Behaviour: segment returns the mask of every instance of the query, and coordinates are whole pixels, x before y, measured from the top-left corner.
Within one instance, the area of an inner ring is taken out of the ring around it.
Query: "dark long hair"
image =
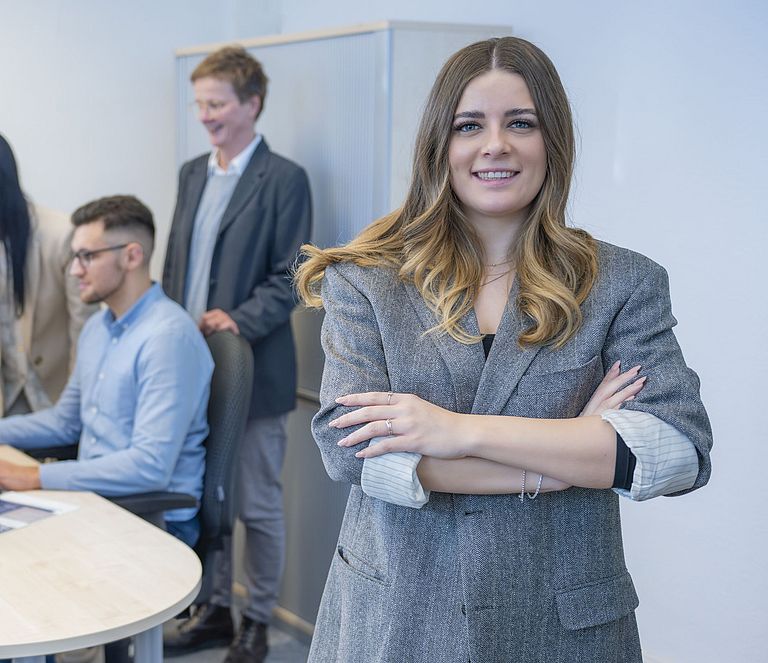
[[[28,245],[31,232],[31,223],[27,201],[20,187],[16,162],[10,146],[6,139],[0,134],[0,240],[4,246],[7,262],[7,269],[13,288],[16,315],[20,317],[24,309],[25,270]]]

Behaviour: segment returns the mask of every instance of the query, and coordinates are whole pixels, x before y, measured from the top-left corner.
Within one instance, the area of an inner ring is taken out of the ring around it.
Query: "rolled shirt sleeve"
[[[640,501],[689,489],[693,486],[699,471],[698,455],[692,442],[675,428],[652,414],[634,410],[609,410],[601,415],[602,419],[610,423],[625,442],[636,458],[636,463],[631,490],[615,488],[615,493],[635,501]]]
[[[361,486],[364,492],[371,497],[402,506],[414,508],[420,508],[429,501],[430,491],[425,491],[417,475],[417,467],[421,459],[421,454],[410,452],[392,452],[377,457],[364,459],[361,480]],[[369,446],[373,446],[386,438],[378,437],[370,441]]]

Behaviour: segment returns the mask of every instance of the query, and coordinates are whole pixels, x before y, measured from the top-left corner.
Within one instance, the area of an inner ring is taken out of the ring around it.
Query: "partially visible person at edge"
[[[267,627],[276,604],[283,570],[285,538],[281,473],[286,446],[286,414],[295,407],[296,363],[290,316],[296,302],[289,274],[301,245],[310,239],[311,203],[308,176],[299,165],[271,151],[264,137],[256,131],[256,124],[265,106],[268,79],[260,63],[241,47],[224,47],[207,56],[190,74],[198,116],[213,149],[181,166],[178,194],[165,260],[163,286],[170,297],[184,306],[205,335],[226,329],[245,338],[253,350],[254,378],[249,414],[237,461],[237,512],[245,529],[244,578],[248,595],[236,633],[232,617],[232,537],[225,537],[221,548],[205,567],[216,572],[203,584],[213,590],[199,597],[189,617],[165,633],[164,643],[167,657],[228,643],[226,663],[261,663],[268,653]]]
[[[0,416],[37,411],[51,406],[58,398],[74,365],[75,350],[80,332],[85,322],[99,307],[80,301],[76,280],[68,274],[72,229],[66,215],[29,203],[21,189],[16,161],[9,142],[0,134],[0,237],[4,250],[0,251],[0,368],[2,375],[2,387],[0,391]]]
[[[319,612],[309,660],[319,662],[399,661],[455,663],[507,661],[637,663],[642,659],[634,611],[639,603],[623,557],[618,494],[634,500],[687,493],[706,484],[710,474],[711,433],[695,373],[687,367],[675,338],[666,271],[644,256],[594,239],[584,231],[566,226],[565,215],[574,161],[574,136],[569,104],[555,68],[543,52],[527,41],[511,37],[475,43],[454,54],[442,68],[429,96],[417,136],[411,186],[403,207],[373,223],[346,246],[323,250],[307,245],[296,283],[306,303],[326,308],[322,334],[325,359],[320,408],[311,426],[330,478],[353,484]]]

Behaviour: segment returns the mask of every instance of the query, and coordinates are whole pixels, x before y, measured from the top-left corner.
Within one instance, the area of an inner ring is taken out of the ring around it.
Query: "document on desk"
[[[45,518],[77,509],[77,506],[47,499],[43,499],[24,493],[12,492],[0,492],[0,533],[23,527]]]

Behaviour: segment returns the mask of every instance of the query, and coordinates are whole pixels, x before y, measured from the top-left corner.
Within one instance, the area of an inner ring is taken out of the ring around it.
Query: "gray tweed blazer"
[[[706,484],[710,473],[711,428],[699,395],[699,380],[686,365],[674,334],[666,271],[642,255],[600,242],[598,280],[583,308],[584,324],[562,349],[518,347],[517,338],[527,323],[517,307],[514,287],[487,361],[480,344],[465,346],[446,336],[424,335],[436,320],[414,287],[399,281],[391,271],[344,264],[328,268],[322,289],[326,312],[322,335],[326,358],[320,408],[312,429],[330,477],[353,484],[321,605],[309,661],[327,663],[505,663],[517,661],[548,663],[628,663],[642,660],[634,613],[639,602],[623,556],[618,498],[613,491],[574,488],[521,502],[516,495],[486,496],[435,493],[420,511],[369,498],[360,488],[362,461],[353,457],[356,450],[335,445],[342,432],[328,427],[328,421],[348,410],[333,403],[340,394],[373,390],[412,393],[452,411],[545,418],[577,416],[606,370],[618,358],[627,367],[641,363],[649,382],[629,407],[648,412],[676,427],[694,443],[699,455],[699,473],[693,489]],[[472,312],[462,322],[471,332],[479,332]]]

